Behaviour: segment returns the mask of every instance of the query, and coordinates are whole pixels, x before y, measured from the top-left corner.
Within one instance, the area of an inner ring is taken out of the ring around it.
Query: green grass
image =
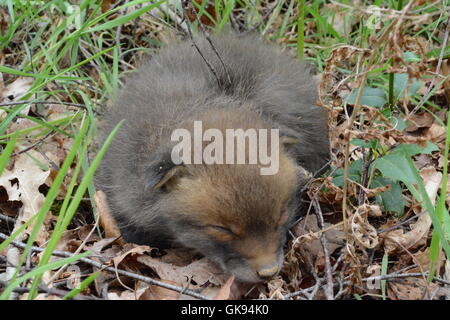
[[[34,217],[15,231],[8,240],[0,243],[0,252],[30,225],[34,224],[15,274],[0,298],[6,299],[16,286],[26,281],[31,281],[30,299],[35,297],[44,272],[63,266],[85,255],[53,262],[50,258],[63,233],[69,226],[83,198],[89,198],[95,215],[93,175],[111,139],[107,140],[96,157],[88,157],[94,145],[94,137],[98,134],[97,113],[105,112],[108,103],[115,95],[126,75],[131,72],[144,55],[158,50],[171,28],[182,30],[170,17],[168,12],[163,13],[160,21],[149,15],[150,11],[162,9],[167,1],[118,1],[116,6],[102,13],[101,1],[84,0],[77,4],[62,0],[31,1],[23,0],[0,0],[0,6],[9,17],[8,28],[0,33],[0,49],[7,50],[6,61],[0,70],[7,85],[19,77],[30,77],[34,82],[20,101],[57,101],[83,104],[85,109],[63,105],[66,109],[63,117],[51,120],[34,113],[22,114],[30,103],[0,107],[6,113],[0,124],[0,143],[3,147],[0,159],[0,174],[7,167],[14,149],[28,140],[35,141],[51,132],[73,139],[73,145],[48,192],[44,202]],[[215,0],[207,2],[214,5],[215,19],[206,10],[206,1],[194,4],[200,15],[205,14],[214,23],[209,29],[216,32],[238,25],[239,30],[260,33],[269,41],[280,45],[289,54],[314,65],[320,74],[326,70],[330,58],[340,48],[359,48],[373,50],[373,38],[381,35],[384,29],[372,29],[365,19],[358,20],[351,1],[341,0],[339,6],[333,6],[326,0],[268,2],[257,0]],[[386,103],[382,112],[390,118],[405,118],[398,98],[394,96],[394,72],[388,72],[390,66],[405,67],[401,62],[395,62],[386,54],[387,42],[382,40],[371,64],[361,52],[356,50],[338,61],[335,69],[348,85],[359,79],[362,66],[369,71],[364,86],[381,89],[386,95]],[[434,231],[430,247],[430,259],[435,267],[442,247],[449,257],[450,221],[445,201],[447,181],[450,134],[450,123],[447,119],[442,188],[436,206],[432,205],[426,194],[421,178],[416,174],[416,185],[406,185],[409,192],[427,208],[433,220]],[[425,39],[434,45],[425,54],[435,59],[439,56],[442,40],[436,31],[443,27],[449,13],[443,9],[450,4],[448,0],[422,11],[435,18],[413,30],[402,29],[402,34]],[[24,275],[19,273],[49,211],[53,207],[58,208],[56,224],[37,267]],[[420,111],[435,113],[446,110],[435,97],[435,89],[427,97]],[[409,1],[360,1],[363,9],[373,4],[398,10],[407,5]],[[34,126],[12,132],[8,130],[17,117],[34,121]],[[58,206],[54,206],[62,184],[70,169],[71,177],[66,193]],[[65,297],[72,298],[90,284],[97,275],[92,275]],[[407,103],[415,105],[422,99],[420,91],[407,97]],[[169,7],[181,18],[181,5]],[[336,95],[325,96],[325,104],[338,99]],[[375,156],[383,156],[386,150],[375,150]],[[351,25],[349,29],[341,30],[338,25]],[[429,276],[430,282],[435,274],[433,268]],[[441,86],[445,79],[438,79],[437,86]],[[198,29],[197,22],[192,22],[193,29]],[[388,268],[384,260],[383,273]],[[387,26],[390,21],[383,21],[383,27]],[[43,108],[42,104],[37,104],[38,111]],[[344,100],[338,107],[344,108]],[[384,284],[383,297],[386,297]]]

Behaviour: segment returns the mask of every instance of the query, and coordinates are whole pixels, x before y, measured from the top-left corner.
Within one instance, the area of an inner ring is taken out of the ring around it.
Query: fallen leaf
[[[370,249],[374,248],[378,245],[379,241],[377,232],[375,228],[370,224],[368,220],[369,210],[364,207],[359,207],[352,216],[351,221],[351,229],[354,236],[357,241],[365,247]]]
[[[136,300],[135,293],[129,290],[124,290],[126,291],[118,292],[108,292],[108,294],[107,295],[109,300]]]
[[[104,229],[106,237],[109,238],[117,238],[117,242],[122,245],[126,243],[122,237],[121,239],[121,233],[116,221],[112,215],[109,207],[107,202],[106,195],[103,191],[99,190],[94,194],[94,200],[96,204],[97,210],[99,217],[99,222],[100,226]]]
[[[116,256],[113,260],[115,267],[119,267],[117,266],[126,258],[130,256],[139,257],[139,256],[151,251],[151,249],[149,246],[130,244],[132,243],[127,243],[124,247],[123,252],[120,256]]]
[[[180,286],[187,287],[187,286],[196,288],[201,287],[209,283],[218,286],[222,285],[225,282],[224,275],[212,262],[205,258],[195,261],[188,265],[183,267],[176,266],[171,264],[162,262],[156,258],[145,255],[137,256],[137,261],[153,269],[158,275],[161,280],[167,280],[176,283]]]
[[[228,300],[230,296],[231,288],[232,285],[235,279],[235,275],[231,275],[214,298],[214,300]]]
[[[438,143],[444,141],[446,137],[446,128],[445,128],[437,123],[433,123],[431,127],[427,129],[424,135],[424,136],[426,140],[431,142]]]
[[[146,288],[140,293],[139,290],[135,290],[140,294],[137,294],[138,300],[178,300],[183,297],[179,292],[158,286],[154,285],[150,285],[139,281],[137,285],[138,287],[140,282]],[[175,282],[164,280],[162,282],[173,285],[177,285]]]
[[[5,102],[16,101],[26,94],[26,93],[31,87],[34,81],[33,78],[27,78],[19,77],[14,81],[4,88],[3,89],[0,93],[0,101]]]
[[[410,226],[411,230],[405,233],[400,229],[394,230],[380,235],[384,240],[384,247],[386,252],[392,252],[397,250],[402,251],[425,243],[428,237],[428,233],[432,223],[428,213],[426,213],[421,215],[415,223],[411,223]],[[424,182],[426,191],[433,205],[435,204],[437,192],[440,187],[442,177],[442,173],[438,172],[435,168],[430,167],[420,170],[420,174]],[[417,215],[419,214],[421,209],[413,208]]]
[[[410,277],[412,278],[397,279],[399,280],[394,282],[392,281],[388,282],[388,288],[387,292],[390,299],[395,300],[415,300],[430,299],[431,295],[439,289],[438,285],[434,283],[428,283],[426,279],[420,278]],[[435,294],[435,299],[439,298],[440,294]]]
[[[28,154],[40,161],[45,162],[41,154],[33,150],[31,150],[26,153],[20,154],[17,158],[11,171],[5,169],[0,178],[0,186],[4,187],[8,195],[10,201],[21,201],[23,205],[21,209],[19,220],[16,225],[27,221],[38,212],[45,198],[43,194],[39,191],[39,187],[44,184],[51,170],[44,171]],[[45,228],[41,228],[35,241],[40,245],[44,244],[48,239],[48,232]],[[27,232],[31,232],[32,225],[27,228]]]
[[[410,121],[406,129],[404,129],[408,132],[413,132],[419,129],[420,128],[429,128],[433,124],[434,118],[432,114],[428,112],[424,112],[424,113],[417,114],[417,113],[410,117]]]

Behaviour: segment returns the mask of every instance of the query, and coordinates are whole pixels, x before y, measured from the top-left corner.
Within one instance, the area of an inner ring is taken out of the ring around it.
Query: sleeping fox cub
[[[255,38],[222,35],[211,37],[222,62],[207,41],[200,36],[195,39],[210,68],[189,40],[168,46],[141,67],[128,81],[116,100],[112,110],[105,120],[105,135],[121,120],[126,119],[104,158],[96,180],[98,187],[107,194],[108,201],[127,241],[164,248],[180,244],[195,249],[217,263],[225,272],[234,274],[240,281],[257,282],[265,280],[279,273],[283,260],[283,248],[288,228],[292,225],[299,202],[298,192],[308,179],[308,172],[315,172],[327,162],[329,148],[325,111],[316,106],[317,92],[311,75],[305,67]]]

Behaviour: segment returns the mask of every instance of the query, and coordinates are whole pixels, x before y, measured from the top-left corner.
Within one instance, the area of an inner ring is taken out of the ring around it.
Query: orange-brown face
[[[187,167],[189,173],[178,179],[170,194],[173,210],[177,215],[176,221],[180,221],[180,225],[175,227],[174,232],[183,245],[197,249],[222,267],[226,272],[235,274],[238,279],[249,282],[258,282],[276,275],[280,270],[283,259],[283,246],[285,242],[288,222],[292,215],[291,199],[296,189],[296,166],[293,160],[282,154],[280,158],[280,168],[277,174],[269,176],[260,175],[259,167],[255,165],[201,165]]]

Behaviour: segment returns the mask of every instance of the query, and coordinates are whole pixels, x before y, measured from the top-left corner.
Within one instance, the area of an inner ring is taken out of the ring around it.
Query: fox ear
[[[168,191],[174,187],[175,187],[179,179],[187,174],[186,166],[183,163],[179,164],[174,163],[171,158],[169,153],[163,155],[160,159],[149,164],[145,171],[146,189],[149,190],[157,190],[164,189]]]
[[[288,136],[281,136],[280,139],[280,144],[286,147],[287,148],[289,148],[290,145],[296,144],[300,142],[300,140],[296,138]]]
[[[290,153],[291,152],[295,152],[296,146],[300,141],[298,138],[293,137],[285,135],[284,135],[282,136],[281,136],[279,141],[280,145],[280,148],[283,148],[286,152]]]
[[[160,176],[161,177],[157,183],[152,186],[152,190],[157,190],[165,188],[168,192],[169,191],[176,187],[176,185],[178,181],[181,177],[186,175],[187,173],[186,167],[183,165],[177,165],[162,173]]]

